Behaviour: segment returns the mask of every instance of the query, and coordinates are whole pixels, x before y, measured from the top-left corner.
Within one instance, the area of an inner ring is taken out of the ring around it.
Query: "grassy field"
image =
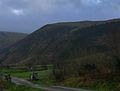
[[[32,73],[31,71],[20,70],[10,69],[0,69],[0,71],[5,74],[6,74],[6,73],[11,75],[12,76],[18,77],[21,78],[29,79]],[[40,78],[42,77],[46,77],[48,74],[48,70],[43,70],[45,71],[33,71],[38,73]]]
[[[0,71],[0,73],[5,74],[10,74],[11,76],[20,78],[29,79],[31,74],[32,74],[32,72],[23,70],[18,70],[5,68],[1,68]],[[24,86],[20,86],[13,84],[6,83],[6,89],[3,91],[44,91],[42,90],[33,88]],[[44,70],[46,71],[34,71],[37,72],[39,74],[39,78],[41,78],[41,80],[47,79],[46,78],[48,74],[48,70]],[[35,83],[39,83],[40,79],[38,82]]]
[[[89,82],[83,82],[83,84],[81,80],[80,79],[82,78],[71,78],[63,82],[63,84],[59,83],[58,84],[65,86],[72,87],[76,87],[80,88],[81,87],[87,89],[94,89],[94,91],[116,91],[111,89],[114,89],[111,87],[114,87],[114,82],[102,81],[104,82],[100,81],[95,81],[97,80],[93,81],[90,85],[87,83],[91,83]],[[38,84],[42,85],[46,85],[50,86],[51,85],[55,85],[56,83],[57,82],[49,78],[49,76],[50,70],[45,70],[41,71],[34,71],[38,73],[40,79],[38,81],[34,81],[32,82]],[[27,79],[29,79],[31,74],[33,73],[29,71],[20,70],[10,69],[0,69],[0,71],[4,73],[8,73],[12,75],[11,76],[22,78]],[[29,91],[39,91],[36,89],[34,90],[34,89],[27,87],[15,86],[17,87],[11,87],[10,90],[6,90],[9,91],[28,91],[29,88]],[[20,89],[19,88],[23,90],[17,90],[15,89]],[[11,90],[12,89],[14,90]]]
[[[39,74],[38,75],[39,80],[35,81],[32,82],[38,84],[43,85],[52,85],[56,82],[54,80],[50,79],[49,78],[50,70],[43,70],[39,71],[33,71]],[[31,71],[20,70],[10,69],[0,69],[0,71],[4,73],[5,75],[5,73],[9,74],[14,77],[23,78],[29,80],[32,73]]]

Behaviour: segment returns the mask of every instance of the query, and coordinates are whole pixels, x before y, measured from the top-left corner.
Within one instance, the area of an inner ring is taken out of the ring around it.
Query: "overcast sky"
[[[21,32],[25,32],[29,33],[34,31],[44,25],[50,23],[70,21],[74,21],[91,20],[99,20],[116,18],[120,18],[120,0],[0,0],[0,31],[12,31]]]

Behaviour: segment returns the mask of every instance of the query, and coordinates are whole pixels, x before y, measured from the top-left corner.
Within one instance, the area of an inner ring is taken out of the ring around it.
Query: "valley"
[[[91,21],[71,22],[61,23],[49,24],[42,27],[36,31],[26,36],[21,39],[10,45],[8,44],[5,48],[3,47],[0,51],[0,65],[1,69],[0,73],[3,74],[8,74],[11,76],[14,83],[17,84],[17,83],[26,86],[28,85],[23,83],[31,83],[30,87],[35,87],[36,89],[35,91],[39,88],[43,89],[43,90],[47,89],[51,89],[57,91],[76,91],[76,90],[72,88],[78,88],[88,89],[94,91],[115,91],[120,89],[119,84],[119,80],[120,80],[119,76],[120,72],[119,73],[120,59],[120,39],[119,41],[120,35],[120,30],[119,32],[120,26],[120,20],[118,19],[112,19],[114,20],[100,21]],[[32,82],[28,81],[31,79],[31,75],[35,75],[33,74],[38,74],[38,80],[33,80]],[[78,91],[82,91],[83,90],[79,89]],[[71,87],[69,88],[63,88],[65,87]],[[35,84],[39,85],[37,86],[37,88]],[[58,87],[54,87],[54,86],[58,86]],[[49,88],[47,88],[48,85]],[[5,37],[8,38],[10,37]],[[47,90],[50,91],[52,90]]]
[[[120,91],[120,0],[0,0],[0,91]]]

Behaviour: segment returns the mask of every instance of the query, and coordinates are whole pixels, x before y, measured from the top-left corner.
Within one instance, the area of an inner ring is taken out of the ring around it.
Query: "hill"
[[[0,31],[0,50],[9,46],[22,39],[27,36],[27,34],[21,33],[10,32],[6,32]]]
[[[100,41],[103,41],[104,35],[105,36],[109,35],[111,31],[114,28],[120,28],[119,26],[120,24],[120,20],[111,20],[107,21],[87,21],[79,22],[61,23],[49,24],[44,26],[26,37],[26,38],[16,43],[10,47],[7,48],[0,52],[1,58],[1,60],[5,60],[3,62],[3,64],[25,64],[29,63],[34,64],[43,64],[54,63],[52,62],[57,61],[61,62],[65,60],[69,60],[79,58],[90,54],[91,52],[92,54],[99,53],[104,53],[110,51],[108,47],[104,43],[104,42],[101,43]]]
[[[22,39],[26,36],[27,36],[27,34],[21,33],[10,32],[6,32],[0,31],[0,50],[9,46]]]

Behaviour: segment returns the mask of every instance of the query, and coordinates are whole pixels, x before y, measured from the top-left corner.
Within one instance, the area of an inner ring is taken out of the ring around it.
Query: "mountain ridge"
[[[9,46],[22,39],[26,37],[28,35],[26,33],[22,33],[12,32],[0,31],[0,50]]]
[[[25,64],[31,62],[29,63],[42,64],[50,63],[54,60],[66,60],[73,59],[79,57],[83,55],[86,49],[90,51],[92,48],[99,52],[104,52],[105,47],[103,44],[99,43],[98,44],[98,40],[102,38],[103,36],[107,36],[107,33],[108,35],[110,31],[107,30],[109,30],[113,27],[119,27],[120,20],[109,20],[107,21],[101,21],[95,22],[97,21],[88,22],[62,23],[49,24],[44,26],[36,31],[32,33],[22,40],[16,43],[7,50],[9,51],[5,52],[5,51],[0,54],[1,55],[4,55],[4,57],[2,56],[1,59],[4,60],[3,64]]]

